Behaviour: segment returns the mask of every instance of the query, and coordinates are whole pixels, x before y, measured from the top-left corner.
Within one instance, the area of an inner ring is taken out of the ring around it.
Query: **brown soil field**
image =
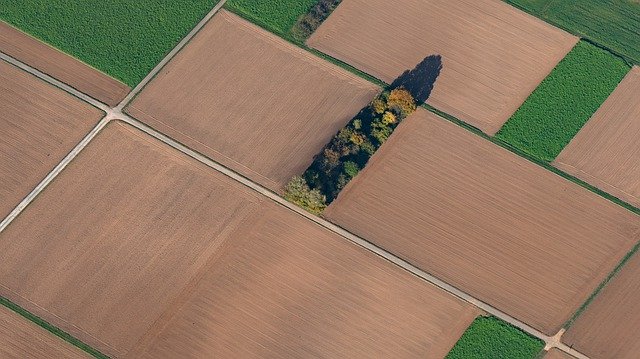
[[[0,177],[0,220],[5,218],[19,203],[71,150],[97,123],[103,113],[99,110],[27,73],[5,62],[0,60]]]
[[[78,358],[90,358],[90,356],[79,349],[66,342],[49,332],[3,306],[0,306],[0,358],[7,359],[13,358],[18,359],[38,359],[61,358],[69,359]]]
[[[635,66],[587,123],[563,150],[555,161],[554,166],[583,180],[639,208],[640,205],[640,67]]]
[[[352,180],[325,212],[325,217],[348,230],[371,241],[460,289],[550,335],[555,334],[637,241],[640,237],[640,218],[629,211],[486,140],[423,109],[419,110],[402,123],[359,175]]]
[[[75,58],[23,32],[0,20],[0,51],[44,73],[94,98],[111,106],[117,105],[131,91],[128,86]]]
[[[166,325],[158,324],[159,330],[133,357],[158,358],[209,358],[213,352],[220,358],[295,358],[316,357],[339,358],[443,358],[453,346],[476,316],[480,314],[478,309],[421,280],[294,213],[269,203],[256,216],[255,220],[234,238],[210,267],[189,299]]]
[[[273,190],[280,190],[292,176],[302,173],[330,138],[379,93],[379,88],[331,64],[228,12],[220,11],[158,75],[142,92],[126,110],[131,115],[173,138]]]
[[[601,358],[637,358],[640,351],[640,303],[640,256],[637,252],[595,298],[594,300],[578,318],[563,336],[562,341],[594,359]]]
[[[430,105],[457,117],[491,135],[495,134],[529,95],[576,43],[577,38],[498,0],[404,0],[398,1],[376,0],[344,0],[330,16],[308,40],[308,45],[347,63],[386,82],[391,82],[404,71],[412,68],[428,55],[442,55],[443,68],[428,101]]]
[[[276,357],[320,355],[343,357],[372,357],[379,353],[402,357],[444,356],[478,313],[477,309],[274,203],[234,181],[121,122],[111,122],[0,236],[0,294],[15,302],[110,356],[136,358],[145,355],[156,357],[238,357],[254,354],[258,357]]]
[[[552,348],[547,352],[543,358],[546,359],[574,359],[576,358],[556,348]]]

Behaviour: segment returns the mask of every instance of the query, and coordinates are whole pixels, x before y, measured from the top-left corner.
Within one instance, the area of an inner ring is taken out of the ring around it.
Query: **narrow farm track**
[[[0,233],[4,230],[38,195],[91,141],[111,120],[119,119],[124,121],[190,157],[244,185],[288,209],[395,264],[413,274],[490,314],[499,318],[544,341],[546,349],[557,348],[579,359],[584,359],[589,357],[559,342],[562,331],[553,336],[548,336],[525,323],[487,304],[414,266],[391,253],[386,251],[330,222],[309,213],[285,200],[277,194],[230,169],[219,163],[212,160],[129,116],[121,111],[148,83],[189,41],[224,4],[227,0],[221,0],[202,20],[131,92],[121,103],[112,108],[17,60],[0,52],[0,58],[104,111],[106,115],[83,139],[21,202],[9,215],[0,222]]]

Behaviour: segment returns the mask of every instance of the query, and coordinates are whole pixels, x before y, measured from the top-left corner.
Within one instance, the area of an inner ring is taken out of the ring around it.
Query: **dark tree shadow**
[[[434,86],[434,84],[442,69],[442,60],[440,55],[431,55],[426,57],[411,70],[406,70],[397,78],[393,82],[390,86],[390,89],[394,89],[398,87],[403,87],[410,92],[418,104],[424,103],[429,97]]]

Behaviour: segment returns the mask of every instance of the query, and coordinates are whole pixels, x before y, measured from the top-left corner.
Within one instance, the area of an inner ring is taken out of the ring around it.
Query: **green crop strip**
[[[0,18],[18,28],[77,58],[132,87],[138,84],[169,51],[211,10],[218,0],[163,1],[155,0],[76,0],[26,0],[20,1],[0,0]]]
[[[595,42],[605,47],[635,63],[640,63],[640,2],[636,0],[581,0],[577,1],[559,0],[507,0],[507,2],[570,32]]]
[[[530,335],[511,325],[495,317],[481,317],[475,319],[446,357],[448,359],[534,359],[544,347],[543,341]]]
[[[4,297],[0,297],[0,304],[6,307],[39,326],[64,340],[69,343],[81,349],[94,357],[102,359],[109,359],[106,355],[84,343],[66,332],[52,325],[46,321],[26,310],[17,305]]]
[[[552,161],[569,142],[611,93],[630,69],[624,61],[608,52],[582,40],[574,48],[556,67],[551,73],[536,89],[495,136],[501,140],[543,161]]]
[[[229,9],[250,21],[288,40],[293,40],[290,31],[300,17],[308,12],[317,2],[317,0],[230,0],[224,5]]]

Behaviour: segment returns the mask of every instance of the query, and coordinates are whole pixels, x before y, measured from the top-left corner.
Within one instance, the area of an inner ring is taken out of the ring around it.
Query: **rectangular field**
[[[474,321],[446,357],[446,359],[476,359],[497,358],[520,359],[535,359],[544,346],[544,342],[495,317],[489,317],[479,316]]]
[[[158,331],[146,345],[142,345],[136,356],[147,358],[211,357],[212,353],[221,358],[306,358],[313,357],[346,358],[400,357],[411,358],[443,358],[479,312],[475,308],[428,284],[294,213],[269,203],[234,238],[206,272],[191,296],[172,319],[157,325]]]
[[[142,92],[126,110],[131,115],[177,140],[275,191],[282,189],[292,176],[302,173],[330,138],[379,93],[379,88],[340,68],[324,61],[231,13],[221,10],[206,26],[159,74]]]
[[[627,75],[615,90],[554,161],[554,166],[583,180],[635,206],[640,208],[640,67],[635,66]]]
[[[547,20],[581,36],[585,36],[629,58],[635,63],[640,64],[640,2],[636,0],[587,0],[573,1],[551,0],[507,0],[507,2],[514,4],[543,19]]]
[[[441,55],[443,68],[427,103],[439,109],[453,115],[491,135],[495,133],[575,44],[576,38],[498,0],[406,0],[398,1],[376,0],[344,0],[332,14],[308,40],[308,45],[389,83],[404,71],[411,69],[428,55]]]
[[[582,314],[575,321],[562,338],[563,342],[593,358],[608,358],[631,359],[637,358],[640,351],[640,333],[638,329],[640,325],[640,255],[636,253],[593,300]]]
[[[424,270],[550,335],[555,334],[622,258],[640,238],[640,217],[565,179],[422,109],[418,110],[397,127],[393,135],[371,159],[366,168],[346,186],[337,199],[324,212],[325,217],[352,232],[398,255]]]
[[[582,40],[557,66],[499,131],[496,136],[504,141],[542,161],[551,161],[556,157],[613,91],[630,69],[624,61],[608,52]]]
[[[61,358],[69,359],[84,358],[91,358],[88,354],[84,352],[35,324],[29,321],[18,314],[5,307],[0,304],[0,358],[21,358],[38,359]]]
[[[131,90],[128,86],[91,67],[75,58],[56,49],[0,20],[0,51],[27,64],[52,77],[94,98],[111,106],[117,105],[127,94]]]
[[[0,19],[102,71],[132,87],[138,84],[169,51],[211,10],[218,0],[167,1],[155,0],[75,0],[25,0],[23,1],[3,1],[0,7]]]
[[[332,353],[337,357],[370,357],[382,353],[404,353],[408,356],[444,356],[478,313],[477,309],[286,209],[230,179],[121,122],[111,122],[0,236],[0,294],[112,357],[242,357],[253,353],[257,357],[309,356]]]
[[[0,60],[0,179],[0,220],[4,219],[13,209],[71,150],[97,123],[102,115],[101,111],[27,73],[16,67]]]

